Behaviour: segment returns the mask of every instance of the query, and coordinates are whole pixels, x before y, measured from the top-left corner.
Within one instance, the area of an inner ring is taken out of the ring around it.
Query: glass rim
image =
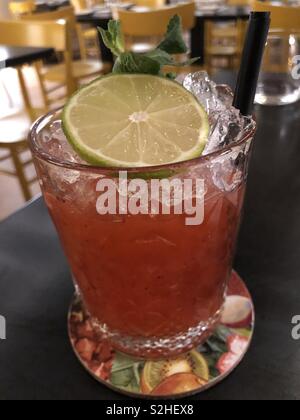
[[[135,167],[125,167],[103,166],[95,165],[87,163],[83,163],[71,162],[66,160],[53,157],[42,149],[38,144],[37,138],[39,134],[39,129],[43,130],[54,115],[62,111],[63,107],[52,110],[46,114],[40,117],[33,123],[28,136],[28,140],[31,151],[34,157],[53,165],[70,170],[96,172],[109,172],[125,171],[133,173],[148,172],[155,172],[170,169],[179,169],[182,167],[193,165],[193,164],[205,162],[229,152],[245,143],[254,136],[257,125],[255,119],[251,116],[249,116],[251,123],[241,130],[243,134],[240,139],[233,142],[221,148],[207,154],[191,159],[183,161],[158,165]],[[42,129],[41,127],[44,122],[46,122]]]

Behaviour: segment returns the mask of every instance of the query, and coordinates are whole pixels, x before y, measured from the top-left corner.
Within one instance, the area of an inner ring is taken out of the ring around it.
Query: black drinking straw
[[[251,15],[243,53],[233,104],[236,108],[240,110],[241,114],[245,116],[251,115],[253,110],[255,96],[264,50],[269,30],[271,18],[270,12],[252,12]]]

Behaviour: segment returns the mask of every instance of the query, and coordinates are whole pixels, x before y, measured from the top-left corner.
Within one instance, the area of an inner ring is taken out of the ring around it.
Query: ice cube
[[[241,116],[239,111],[232,107],[231,107],[226,110],[214,115],[216,119],[213,123],[207,143],[202,155],[205,155],[214,152],[220,148],[230,144],[238,140],[242,135],[245,122],[245,118]]]
[[[63,131],[61,121],[55,121],[51,123],[48,133],[44,134],[41,140],[43,144],[42,146],[45,151],[53,158],[69,163],[85,163],[78,155],[69,143]]]
[[[246,129],[250,128],[254,124],[251,118],[242,116],[239,110],[233,107],[233,93],[229,86],[223,85],[217,85],[210,80],[206,72],[199,72],[187,75],[183,82],[183,86],[195,95],[208,112],[211,128],[210,133],[203,155],[206,155],[221,149],[241,139]],[[238,187],[243,180],[244,175],[243,170],[243,165],[238,164],[239,160],[245,157],[248,151],[247,147],[250,147],[250,141],[249,144],[245,144],[243,149],[233,149],[224,154],[224,153],[210,161],[210,171],[213,183],[218,189],[228,192],[233,190]]]
[[[218,100],[222,102],[222,104],[224,104],[226,108],[232,107],[234,95],[232,89],[227,85],[217,85],[216,88],[218,96]]]
[[[217,86],[214,82],[210,80],[208,75],[204,70],[199,72],[191,73],[186,76],[183,82],[183,86],[197,97],[198,101],[202,104],[208,113],[209,115],[211,111],[216,109],[218,105],[218,92],[216,86]]]
[[[239,139],[245,126],[245,117],[243,117],[237,109],[232,106],[233,100],[233,93],[229,86],[223,85],[217,85],[211,80],[206,72],[202,71],[200,72],[192,73],[187,75],[183,83],[184,87],[194,94],[205,108],[208,113],[211,127],[210,134],[203,155],[206,155],[215,151]]]
[[[237,156],[232,154],[231,156],[227,156],[223,158],[219,158],[214,162],[212,163],[211,168],[212,178],[215,185],[222,191],[229,192],[233,191],[242,183],[243,179],[243,171],[238,168],[235,164]]]

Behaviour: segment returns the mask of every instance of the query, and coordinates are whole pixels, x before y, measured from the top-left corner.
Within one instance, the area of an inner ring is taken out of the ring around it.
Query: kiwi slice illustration
[[[209,369],[206,361],[202,355],[195,350],[173,359],[170,359],[154,361],[147,361],[144,367],[141,380],[141,388],[143,393],[148,394],[150,393],[161,383],[174,375],[183,374],[192,374],[205,382],[209,380]]]

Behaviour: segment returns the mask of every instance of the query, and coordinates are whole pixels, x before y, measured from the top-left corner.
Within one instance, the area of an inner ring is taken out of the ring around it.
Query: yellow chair
[[[150,9],[157,9],[162,7],[165,6],[166,2],[166,0],[134,0],[133,3],[137,6],[146,7]]]
[[[65,79],[68,80],[70,92],[74,90],[75,86],[69,76],[72,72],[72,63],[71,58],[68,52],[68,37],[67,35],[68,29],[66,21],[52,22],[34,22],[30,23],[22,21],[0,21],[0,44],[4,44],[10,46],[19,45],[17,46],[47,47],[55,48],[62,52],[65,58],[66,66]],[[19,130],[19,125],[14,123],[14,119],[8,120],[0,120],[0,124],[9,128],[8,133],[4,135],[5,130],[0,130],[0,149],[7,151],[0,159],[1,163],[9,158],[13,161],[14,170],[0,169],[0,173],[17,177],[19,181],[25,200],[29,200],[32,196],[30,188],[31,184],[37,181],[35,176],[33,179],[28,180],[26,176],[26,167],[32,163],[32,158],[22,162],[21,154],[27,149],[27,143],[26,138],[28,133],[26,129],[19,133],[14,132],[15,129]],[[30,126],[30,120],[28,117],[28,131]],[[19,67],[18,71],[23,72]]]
[[[135,12],[122,10],[118,10],[118,17],[122,25],[122,30],[125,36],[138,37],[147,37],[152,36],[157,37],[161,37],[165,34],[168,23],[173,16],[177,14],[182,17],[182,26],[185,31],[190,30],[195,26],[195,3],[187,3],[175,6],[167,7],[159,10],[155,10],[144,12]]]
[[[277,31],[282,32],[284,31],[287,34],[298,33],[300,29],[300,7],[284,6],[276,6],[269,3],[270,2],[252,1],[252,7],[254,11],[267,11],[271,12],[271,32]]]
[[[137,12],[121,10],[118,10],[118,19],[120,20],[125,38],[127,49],[138,52],[144,52],[153,48],[158,44],[166,32],[167,26],[171,18],[175,15],[179,15],[182,20],[182,26],[185,33],[190,32],[195,24],[195,2],[171,6],[160,9],[143,12]],[[196,66],[192,68],[165,67],[163,71],[168,72],[185,73],[192,70],[195,70]],[[183,61],[187,58],[180,55],[174,57],[177,62]]]
[[[68,74],[68,78],[72,79],[72,83],[69,83],[66,79],[66,66],[65,62],[60,64],[50,66],[49,68],[38,68],[38,72],[45,102],[48,106],[52,102],[48,94],[53,92],[52,88],[49,92],[46,88],[45,82],[51,82],[58,83],[60,88],[62,84],[67,86],[67,95],[70,96],[79,85],[85,79],[110,72],[111,67],[111,63],[102,63],[99,59],[95,60],[89,60],[81,59],[72,61],[71,66],[71,70]],[[77,34],[78,38],[80,35],[77,30],[76,18],[72,7],[65,7],[53,12],[27,15],[22,18],[30,25],[35,22],[42,21],[55,21],[63,19],[67,21],[69,30],[68,34],[67,53],[69,57],[73,57],[73,36]]]
[[[104,4],[104,0],[70,0],[70,1],[72,5],[75,9],[76,11],[80,11],[102,4]]]
[[[85,25],[78,24],[77,27],[79,43],[81,58],[83,59],[87,59],[89,54],[99,56],[100,49],[98,39],[98,30],[94,27],[89,27]],[[80,12],[89,8],[91,4],[94,5],[97,3],[84,0],[71,0],[71,4],[74,8],[75,12]],[[91,46],[91,48],[88,47]]]
[[[79,12],[85,9],[89,9],[88,8],[89,5],[87,0],[71,0],[70,2],[74,8],[76,12]]]
[[[252,0],[227,0],[227,5],[232,6],[251,6],[252,2]]]
[[[22,160],[22,154],[28,150],[26,135],[27,133],[23,132],[15,133],[11,133],[9,137],[3,137],[3,131],[0,137],[0,151],[5,150],[4,154],[0,156],[0,165],[7,161],[11,160],[13,165],[13,169],[6,169],[7,165],[4,167],[0,167],[0,174],[17,177],[25,201],[30,200],[32,197],[31,188],[30,190],[31,185],[37,181],[37,177],[35,176],[30,179],[27,179],[26,174],[26,169],[28,166],[34,164],[31,157],[26,160]],[[0,117],[0,126],[4,123],[9,124],[8,117],[4,122]],[[11,128],[15,123],[15,118],[11,118]],[[28,129],[29,131],[29,124]]]
[[[207,70],[211,73],[216,65],[214,67],[214,62],[223,61],[226,63],[226,67],[230,69],[235,69],[239,67],[246,31],[247,23],[240,20],[236,22],[222,24],[214,23],[211,21],[207,21],[205,27],[205,58]],[[230,6],[251,6],[253,0],[227,0],[226,4]]]
[[[23,1],[19,2],[17,1],[9,2],[9,7],[10,13],[14,16],[19,16],[32,13],[36,10],[36,4],[34,0],[26,0],[28,1]]]
[[[217,62],[224,61],[226,65],[226,68],[233,69],[238,67],[242,52],[246,29],[246,22],[239,20],[230,24],[219,24],[208,20],[205,25],[205,65],[209,73],[213,72],[214,67],[218,67]]]

